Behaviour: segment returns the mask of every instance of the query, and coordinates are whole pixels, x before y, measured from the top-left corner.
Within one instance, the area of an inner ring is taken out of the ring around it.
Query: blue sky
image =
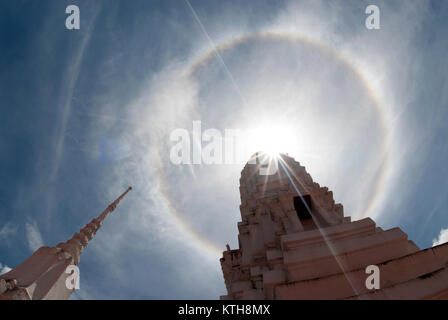
[[[448,240],[448,192],[448,133],[447,28],[448,4],[442,1],[190,1],[194,12],[185,1],[10,1],[0,3],[0,102],[0,270],[16,266],[41,245],[53,246],[68,239],[131,184],[134,189],[105,223],[81,256],[81,289],[73,295],[73,299],[215,299],[226,292],[218,259],[226,243],[236,248],[239,216],[239,176],[242,165],[176,166],[169,161],[170,133],[177,128],[191,129],[193,120],[201,120],[204,128],[245,129],[273,124],[290,128],[294,134],[283,138],[288,153],[304,165],[316,181],[334,191],[335,200],[344,205],[345,214],[357,220],[368,214],[383,228],[400,227],[422,248],[433,246],[433,239]],[[377,4],[381,11],[381,30],[366,30],[364,9],[370,4]],[[71,4],[80,6],[81,30],[65,29],[65,7]],[[236,44],[231,39],[268,32],[279,36],[271,38],[256,37]]]

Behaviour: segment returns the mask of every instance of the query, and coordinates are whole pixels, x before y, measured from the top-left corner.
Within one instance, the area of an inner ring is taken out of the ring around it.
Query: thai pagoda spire
[[[67,271],[70,265],[77,266],[80,260],[80,255],[89,242],[94,236],[110,213],[114,211],[120,202],[133,187],[130,187],[107,207],[98,217],[93,219],[70,239],[64,243],[60,243],[55,247],[44,246],[35,251],[30,257],[18,266],[7,273],[0,276],[0,300],[29,300],[52,299],[67,299],[75,289],[65,283],[70,275]]]
[[[400,228],[383,229],[368,217],[355,221],[344,215],[343,206],[335,202],[332,191],[314,181],[304,166],[286,154],[281,154],[271,159],[270,165],[278,165],[278,170],[269,175],[262,174],[262,164],[248,162],[241,173],[240,186],[241,203],[240,208],[241,220],[238,224],[238,248],[232,250],[228,245],[220,260],[227,292],[221,298],[226,300],[289,299],[448,299],[448,243],[421,250]]]
[[[79,264],[80,255],[90,240],[92,240],[94,236],[98,230],[101,226],[103,222],[108,216],[112,212],[113,212],[122,199],[126,196],[128,192],[132,190],[132,187],[128,187],[128,189],[122,194],[105,209],[98,217],[93,219],[87,224],[77,233],[70,239],[64,243],[59,243],[56,247],[62,249],[73,256],[75,265]]]

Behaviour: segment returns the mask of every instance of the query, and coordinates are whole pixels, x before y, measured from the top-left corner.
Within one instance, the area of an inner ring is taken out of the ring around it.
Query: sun
[[[291,151],[294,147],[294,138],[295,136],[292,129],[286,126],[267,124],[258,126],[250,130],[249,145],[250,149],[255,152],[261,151],[267,154],[272,157],[278,157],[282,153],[287,153]]]

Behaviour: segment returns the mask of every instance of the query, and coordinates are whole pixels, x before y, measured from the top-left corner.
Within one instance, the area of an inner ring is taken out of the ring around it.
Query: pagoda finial
[[[67,267],[71,265],[78,265],[81,253],[101,226],[104,220],[117,206],[120,202],[133,187],[129,187],[123,194],[114,201],[96,218],[95,218],[65,243],[61,243],[54,247],[43,246],[38,249],[29,258],[7,273],[0,275],[0,300],[14,300],[67,299],[74,290],[74,288],[69,288],[66,282],[68,278]]]
[[[93,219],[87,224],[77,233],[69,240],[64,243],[60,243],[55,247],[63,249],[63,251],[68,253],[72,255],[75,264],[77,265],[80,259],[80,255],[89,242],[93,237],[101,226],[103,222],[111,212],[115,210],[115,209],[122,199],[126,196],[128,192],[132,190],[132,188],[130,185],[124,193],[123,193],[104,210],[98,217]]]

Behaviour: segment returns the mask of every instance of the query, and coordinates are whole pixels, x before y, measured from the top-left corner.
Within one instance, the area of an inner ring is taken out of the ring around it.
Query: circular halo
[[[344,56],[334,48],[313,39],[308,38],[299,34],[284,32],[263,31],[262,32],[247,34],[220,42],[213,48],[209,48],[191,60],[184,70],[182,77],[191,78],[196,70],[202,66],[206,65],[209,61],[217,52],[222,53],[252,40],[283,40],[287,42],[299,42],[304,43],[325,53],[334,58],[354,74],[367,93],[374,106],[376,112],[380,121],[380,128],[384,138],[381,148],[380,164],[379,173],[375,182],[370,198],[361,214],[361,218],[366,218],[375,206],[383,188],[386,179],[390,157],[389,153],[390,145],[390,129],[386,117],[384,106],[379,100],[363,74]],[[162,189],[161,193],[174,217],[184,231],[197,241],[201,246],[214,254],[221,255],[223,250],[201,234],[197,233],[194,229],[184,218],[174,204],[169,194]],[[166,185],[166,180],[160,148],[156,151],[160,169],[158,176],[160,185]]]

